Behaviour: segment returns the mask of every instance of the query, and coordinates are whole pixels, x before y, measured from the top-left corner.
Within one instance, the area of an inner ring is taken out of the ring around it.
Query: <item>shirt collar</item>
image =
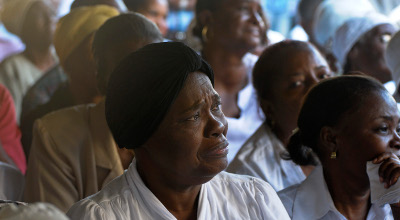
[[[334,204],[325,181],[323,175],[323,171],[321,166],[317,166],[314,170],[302,184],[298,188],[294,203],[293,212],[293,220],[310,219],[319,219],[326,215],[330,211],[340,214],[337,210]]]
[[[317,166],[311,174],[307,178],[298,188],[294,203],[293,210],[293,220],[312,219],[320,219],[327,215],[330,211],[336,214],[337,218],[346,219],[336,208],[333,201],[324,178],[323,174],[323,170],[321,166]],[[391,210],[390,205],[379,206],[374,204],[372,204],[367,217],[368,220],[373,219],[393,219]]]

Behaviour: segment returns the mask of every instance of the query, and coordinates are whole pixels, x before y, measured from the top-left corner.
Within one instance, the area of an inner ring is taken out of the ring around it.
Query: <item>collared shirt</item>
[[[284,160],[281,155],[288,152],[287,151],[281,142],[270,129],[267,125],[263,124],[258,129],[241,148],[232,162],[231,162],[226,171],[229,172],[239,174],[244,174],[260,178],[268,182],[277,191],[279,191],[293,185],[301,183],[306,178],[300,166],[297,165],[290,160]]]
[[[275,192],[269,184],[259,179],[247,176],[243,176],[222,172],[211,180],[201,186],[198,205],[198,220],[219,219],[240,220],[247,219],[276,219],[283,220],[289,218],[281,202]],[[158,199],[146,186],[139,175],[136,168],[136,162],[134,159],[128,170],[121,176],[115,179],[98,193],[83,200],[77,203],[68,211],[67,215],[72,219],[105,219],[109,220],[118,219],[140,219],[144,220],[151,219],[160,219],[177,220]]]
[[[321,166],[317,166],[314,170],[303,183],[288,188],[278,193],[290,217],[294,220],[302,220],[306,219],[311,220],[347,220],[336,208],[333,201],[323,176],[323,171]],[[367,220],[393,220],[391,209],[389,205],[379,206],[372,204],[367,217]]]
[[[246,141],[257,129],[264,121],[264,115],[259,106],[257,100],[256,92],[253,86],[252,81],[252,71],[255,64],[259,57],[249,53],[243,58],[247,69],[248,77],[249,82],[247,86],[238,93],[238,105],[241,111],[240,118],[233,118],[227,117],[229,127],[227,137],[229,144],[228,162],[230,163],[236,155],[240,148]]]

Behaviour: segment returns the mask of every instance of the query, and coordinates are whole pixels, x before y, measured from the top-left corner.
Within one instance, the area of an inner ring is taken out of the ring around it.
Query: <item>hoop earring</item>
[[[202,38],[204,42],[207,42],[208,40],[207,36],[208,30],[208,26],[204,26],[201,32],[202,34]]]
[[[337,154],[335,150],[333,153],[332,151],[330,158],[332,159],[336,159],[337,158]]]

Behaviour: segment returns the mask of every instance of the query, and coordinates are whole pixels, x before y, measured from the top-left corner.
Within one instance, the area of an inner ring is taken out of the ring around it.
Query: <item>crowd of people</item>
[[[270,29],[270,23],[260,0],[201,0],[193,1],[141,0],[74,0],[67,15],[57,17],[60,0],[0,0],[0,20],[6,29],[21,40],[23,48],[0,36],[1,61],[0,66],[0,219],[166,219],[170,220],[213,219],[290,219],[307,220],[400,219],[400,57],[400,15],[400,1],[356,0],[300,0],[298,6],[298,23],[288,40]],[[186,31],[187,37],[183,43],[168,39],[167,13],[180,3],[194,8],[195,16]]]

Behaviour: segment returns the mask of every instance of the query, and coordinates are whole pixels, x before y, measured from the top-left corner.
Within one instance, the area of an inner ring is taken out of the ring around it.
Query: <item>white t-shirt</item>
[[[222,172],[209,181],[202,185],[199,197],[198,212],[198,220],[241,219],[251,220],[260,219],[271,219],[284,220],[289,218],[281,202],[272,187],[267,183],[259,179],[247,176],[243,176]],[[139,219],[143,220],[152,219],[160,219],[177,220],[158,199],[146,186],[139,175],[136,168],[136,161],[134,160],[127,171],[121,176],[115,179],[106,186],[99,192],[77,203],[68,211],[67,215],[72,219],[105,219],[109,220],[132,219]]]

